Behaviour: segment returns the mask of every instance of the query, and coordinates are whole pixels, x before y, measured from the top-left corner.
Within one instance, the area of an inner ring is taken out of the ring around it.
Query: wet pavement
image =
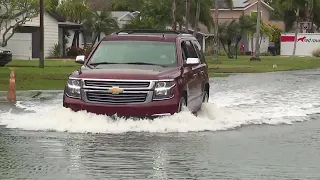
[[[224,179],[249,180],[253,179],[266,180],[314,180],[320,180],[320,121],[319,117],[320,109],[320,95],[319,84],[320,70],[284,72],[258,74],[245,74],[232,76],[225,78],[215,78],[212,83],[210,103],[205,106],[197,118],[186,111],[168,118],[156,119],[152,121],[144,120],[137,121],[120,119],[115,120],[104,116],[99,116],[83,112],[75,113],[63,108],[61,92],[45,92],[35,97],[36,92],[28,92],[18,93],[19,102],[15,105],[10,105],[4,102],[5,94],[0,94],[0,179],[40,179],[124,179],[128,180],[143,179]]]

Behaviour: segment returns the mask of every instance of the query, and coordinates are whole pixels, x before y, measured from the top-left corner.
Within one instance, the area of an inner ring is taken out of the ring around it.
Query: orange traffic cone
[[[11,70],[9,83],[8,92],[8,96],[7,94],[8,101],[13,102],[17,101],[16,100],[16,91],[15,80],[15,76],[14,71],[12,68]]]

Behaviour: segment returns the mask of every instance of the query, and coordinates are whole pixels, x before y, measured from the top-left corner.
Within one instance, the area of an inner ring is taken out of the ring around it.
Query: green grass
[[[7,90],[8,86],[10,72],[10,68],[14,68],[16,77],[16,86],[17,90],[61,90],[64,88],[68,75],[73,71],[79,68],[81,65],[76,63],[72,60],[45,60],[45,69],[39,69],[39,61],[35,60],[31,61],[23,60],[14,60],[5,67],[0,67],[0,91]],[[262,56],[262,61],[249,61],[250,56],[241,56],[237,59],[228,59],[225,57],[219,57],[219,61],[213,61],[210,56],[206,58],[209,64],[210,74],[209,72],[210,77],[225,77],[232,73],[258,73],[275,71],[298,70],[305,69],[320,68],[320,58],[303,57],[296,57],[292,62],[289,57]],[[278,65],[276,69],[272,68],[274,64]]]
[[[12,60],[14,61],[10,62],[7,66],[8,67],[0,68],[0,91],[7,90],[9,81],[10,72],[10,68],[14,68],[16,79],[16,89],[19,90],[61,90],[64,88],[68,75],[73,71],[77,69],[81,66],[73,61],[51,60],[45,60],[45,68],[40,70],[39,65],[39,61]]]
[[[213,61],[211,57],[207,57],[207,60],[209,63],[210,72],[219,73],[259,73],[277,71],[300,70],[305,69],[320,68],[320,58],[310,57],[297,57],[293,60],[290,59],[290,57],[270,56],[262,56],[260,61],[249,61],[250,56],[241,56],[236,59],[228,59],[225,57],[219,57],[219,61]],[[277,68],[273,68],[273,65],[277,65]]]

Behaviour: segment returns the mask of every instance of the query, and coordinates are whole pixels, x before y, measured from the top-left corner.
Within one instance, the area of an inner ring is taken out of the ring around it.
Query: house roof
[[[132,12],[126,11],[111,11],[111,16],[119,20],[120,20],[124,17],[128,15],[132,16],[132,17],[134,16],[130,13]]]
[[[54,11],[47,10],[45,11],[59,22],[66,22],[66,19],[62,16],[56,12]]]
[[[137,17],[135,16],[141,12],[135,11],[136,12],[124,11],[110,11],[111,15],[111,17],[112,17],[118,20],[118,21],[125,17],[129,15],[129,16],[133,17]],[[97,11],[98,14],[102,13],[100,12],[102,11]]]
[[[255,2],[251,2],[248,0],[233,0],[233,10],[242,10],[242,11],[247,9],[253,6],[258,3],[258,0],[253,1]],[[225,4],[225,0],[218,0],[219,5],[218,3],[219,10],[230,10],[226,3]],[[263,5],[270,9],[270,10],[274,10],[273,8],[266,3],[265,4],[264,0],[261,0],[262,5]],[[214,10],[214,5],[213,8]]]
[[[233,0],[233,8],[243,8],[249,5],[248,0]],[[218,0],[218,5],[219,9],[229,9],[227,4],[226,4],[225,0]],[[213,2],[213,6],[214,8],[214,4]]]

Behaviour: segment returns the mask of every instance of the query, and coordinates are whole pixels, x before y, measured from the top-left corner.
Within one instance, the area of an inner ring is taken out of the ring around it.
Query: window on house
[[[253,16],[257,16],[257,11],[252,11],[250,15]],[[262,18],[262,11],[260,11],[260,15]]]

